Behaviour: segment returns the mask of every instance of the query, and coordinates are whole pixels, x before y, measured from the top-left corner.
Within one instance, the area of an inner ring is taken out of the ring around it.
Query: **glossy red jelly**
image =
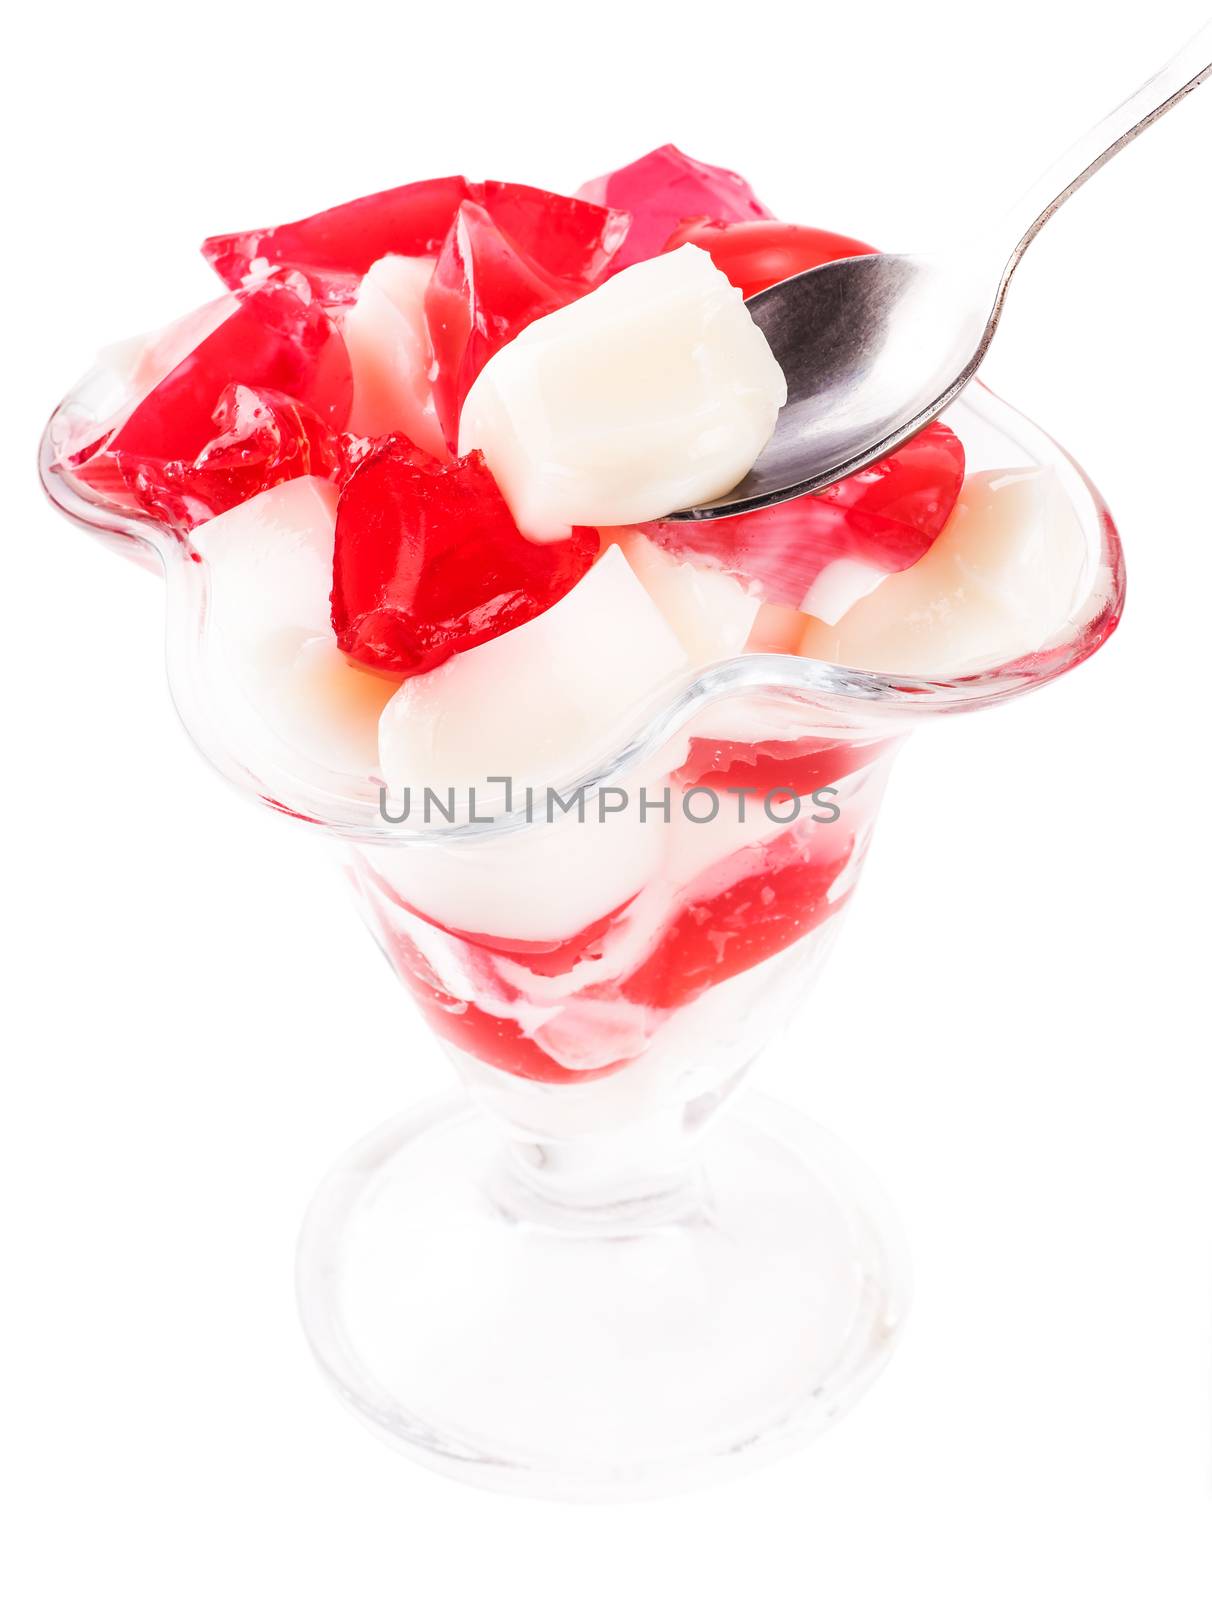
[[[606,937],[617,925],[633,901],[629,900],[568,938],[556,941],[516,940],[495,936],[444,929],[451,936],[524,968],[537,976],[552,977],[564,975],[583,963],[601,960]],[[410,908],[413,915],[422,916],[415,908]]]
[[[464,398],[487,359],[534,320],[568,304],[598,285],[626,230],[626,219],[602,207],[518,185],[491,183],[481,186],[484,204],[466,201],[460,206],[441,249],[426,297],[426,318],[437,369],[433,387],[439,420],[451,452],[457,451],[458,420]]]
[[[631,910],[631,901],[560,942],[517,941],[451,929],[408,904],[372,869],[368,869],[378,896],[389,905],[437,931],[466,980],[459,985],[478,999],[458,999],[445,985],[416,941],[383,906],[378,912],[392,962],[421,1005],[435,1031],[472,1055],[514,1074],[544,1082],[581,1082],[619,1069],[644,1048],[665,1015],[794,944],[842,907],[847,896],[836,887],[852,856],[855,838],[838,823],[788,823],[769,837],[714,864],[681,890],[656,938],[630,973],[579,989],[572,1005],[616,1007],[628,1049],[618,1060],[586,1071],[567,1068],[544,1048],[542,1027],[528,1035],[512,1014],[518,1005],[534,1009],[524,992],[518,967],[542,977],[556,977],[600,958]],[[836,756],[830,769],[839,776]]]
[[[694,1000],[713,986],[754,967],[817,928],[845,902],[846,894],[830,893],[849,862],[855,841],[836,824],[789,824],[773,837],[738,851],[707,870],[680,893],[665,927],[640,963],[625,977],[579,990],[581,1002],[622,1005],[624,1018],[638,1007],[650,1014],[649,1034],[662,1015]],[[510,1016],[500,1016],[449,993],[414,940],[400,929],[397,918],[381,917],[392,961],[422,1006],[435,1031],[469,1053],[517,1075],[547,1082],[585,1081],[626,1066],[628,1057],[588,1071],[569,1070],[550,1054]],[[451,946],[474,994],[507,1013],[525,997],[508,973],[511,964],[544,976],[557,976],[601,957],[603,945],[628,912],[626,904],[566,940],[541,945],[458,932],[422,916]],[[395,906],[419,917],[376,874],[377,889]],[[835,825],[840,829],[836,841],[827,830]]]
[[[364,664],[407,676],[427,672],[452,655],[471,648],[535,618],[566,594],[591,565],[601,542],[595,529],[575,528],[568,540],[536,545],[521,535],[498,488],[478,452],[450,463],[437,462],[400,435],[388,436],[373,447],[342,490],[337,514],[332,605],[333,625],[341,649]]]
[[[438,252],[460,203],[472,195],[472,188],[462,176],[448,176],[413,183],[366,196],[294,222],[256,230],[213,236],[204,241],[201,251],[223,281],[232,289],[276,266],[302,270],[325,295],[334,300],[352,300],[360,278],[376,260],[389,253],[430,257]]]
[[[471,198],[481,204],[501,231],[524,253],[551,275],[579,283],[582,293],[602,279],[613,262],[629,230],[630,218],[624,211],[582,198],[566,196],[525,185],[490,180],[475,186]]]
[[[610,268],[613,272],[659,254],[678,225],[690,218],[727,222],[771,219],[772,214],[758,199],[747,182],[736,173],[695,160],[668,143],[628,165],[584,184],[577,193],[584,199],[631,214],[631,227]]]
[[[642,531],[664,548],[736,575],[772,603],[800,607],[825,568],[840,558],[865,562],[887,573],[902,570],[915,562],[929,549],[950,516],[964,479],[964,449],[958,437],[944,424],[935,421],[893,454],[819,492],[742,516],[699,522],[647,524]]]
[[[130,485],[143,505],[179,531],[186,532],[211,516],[217,515],[288,479],[310,475],[336,480],[340,478],[345,458],[340,438],[308,407],[276,391],[231,384],[221,397],[214,416],[216,435],[192,462],[170,461],[158,469],[143,465],[135,469]]]
[[[873,247],[843,234],[770,220],[727,223],[701,219],[680,224],[664,246],[667,252],[689,242],[708,252],[716,266],[746,298],[787,278],[838,259],[877,253]]]
[[[862,743],[813,737],[796,740],[772,740],[753,742],[691,738],[686,761],[671,777],[685,788],[704,787],[723,793],[743,791],[758,801],[776,794],[810,796],[838,784],[841,780],[875,761],[889,748],[889,741]]]
[[[522,251],[536,254],[557,276],[595,276],[604,268],[627,230],[626,216],[602,217],[599,207],[529,186],[495,181],[471,183],[462,176],[446,176],[369,195],[289,224],[208,238],[202,252],[228,287],[236,288],[274,268],[288,267],[304,273],[321,295],[336,302],[352,300],[361,277],[375,261],[388,254],[425,257],[438,256],[463,202],[480,204]]]
[[[234,311],[162,379],[104,443],[70,465],[77,476],[100,492],[110,492],[119,480],[138,503],[187,528],[238,501],[230,497],[239,482],[251,494],[307,469],[302,463],[327,459],[329,441],[344,427],[352,398],[351,368],[344,344],[331,319],[287,278],[275,278],[242,296]]]
[[[849,860],[854,841],[847,837],[824,853],[818,853],[815,842],[834,824],[816,824],[808,849],[802,826],[789,824],[775,838],[736,852],[683,890],[678,911],[647,960],[619,986],[619,993],[630,1002],[668,1010],[688,1003],[713,986],[758,965],[806,935],[838,909],[844,897],[830,899],[829,892]]]
[[[516,1076],[540,1082],[567,1084],[590,1081],[626,1066],[625,1059],[594,1069],[581,1071],[564,1068],[510,1017],[494,1015],[474,1003],[452,996],[416,943],[392,920],[381,918],[387,953],[394,968],[418,1004],[429,1025],[439,1037],[480,1060]],[[479,993],[487,973],[478,972],[474,982]]]

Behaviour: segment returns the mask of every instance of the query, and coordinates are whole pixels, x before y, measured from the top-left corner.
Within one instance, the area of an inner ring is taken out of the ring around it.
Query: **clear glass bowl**
[[[513,1491],[596,1499],[654,1493],[700,1481],[787,1449],[837,1417],[884,1364],[906,1308],[904,1252],[878,1188],[830,1141],[785,1110],[749,1098],[724,1110],[756,1057],[798,1005],[829,950],[862,866],[890,765],[903,739],[923,718],[979,709],[1042,685],[1092,654],[1117,625],[1125,585],[1119,540],[1104,504],[1076,464],[1033,425],[976,383],[949,414],[973,470],[1041,465],[1056,472],[1086,537],[1087,597],[1060,633],[1034,654],[946,682],[888,677],[784,655],[746,655],[670,681],[597,737],[592,761],[554,781],[564,801],[587,797],[584,821],[498,810],[487,818],[393,822],[376,774],[337,773],[303,754],[241,689],[213,623],[210,570],[180,538],[147,517],[96,498],[58,465],[96,418],[95,384],[85,383],[55,412],[42,443],[42,480],[59,510],[165,574],[168,596],[168,675],[182,722],[213,766],[250,796],[345,843],[351,877],[373,933],[453,1061],[467,1096],[390,1124],[340,1161],[314,1201],[300,1241],[299,1288],[304,1325],[320,1362],[350,1405],[393,1441],[442,1470]],[[639,791],[672,804],[637,821]],[[626,811],[598,812],[603,793],[627,796]],[[728,789],[750,787],[745,821]]]

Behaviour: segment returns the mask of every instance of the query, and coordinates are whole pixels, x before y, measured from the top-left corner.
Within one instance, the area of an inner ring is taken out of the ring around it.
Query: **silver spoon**
[[[674,513],[668,520],[712,519],[752,511],[815,491],[883,456],[917,432],[955,398],[977,371],[997,326],[1009,281],[1026,249],[1049,218],[1097,170],[1212,73],[1212,26],[1209,22],[1173,59],[1070,149],[987,235],[950,256],[878,254],[835,261],[774,285],[745,302],[785,372],[789,395],[772,437],[745,478],[721,498]]]

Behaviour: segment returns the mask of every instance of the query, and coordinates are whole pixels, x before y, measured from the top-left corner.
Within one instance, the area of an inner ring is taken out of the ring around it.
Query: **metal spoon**
[[[752,511],[815,491],[883,456],[919,430],[953,400],[978,370],[997,326],[1009,280],[1029,244],[1062,203],[1112,157],[1212,73],[1212,26],[1209,22],[1176,56],[1053,165],[994,229],[951,256],[878,254],[832,262],[771,286],[745,302],[785,372],[789,394],[772,437],[745,478],[723,497],[673,514],[668,520],[712,519]]]

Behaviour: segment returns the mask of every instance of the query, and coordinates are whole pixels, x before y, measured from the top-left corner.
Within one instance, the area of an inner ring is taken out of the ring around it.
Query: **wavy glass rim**
[[[950,409],[970,412],[1038,463],[1055,468],[1086,536],[1090,581],[1080,605],[1062,630],[1037,651],[971,674],[940,680],[887,675],[784,654],[750,653],[669,679],[645,702],[632,707],[623,725],[603,732],[603,754],[588,771],[565,775],[550,785],[566,802],[580,790],[592,793],[648,762],[701,711],[741,696],[801,706],[838,730],[904,731],[920,718],[975,710],[1028,693],[1079,665],[1108,639],[1122,612],[1126,589],[1122,546],[1106,503],[1078,463],[1049,435],[978,381]],[[58,440],[88,412],[71,394],[55,410],[40,441],[39,470],[44,490],[59,512],[90,532],[111,539],[143,565],[160,570],[166,582],[167,667],[172,698],[186,730],[211,765],[245,794],[302,822],[319,825],[355,842],[400,845],[448,843],[544,826],[517,809],[482,820],[409,828],[381,816],[381,782],[352,779],[302,755],[270,731],[247,747],[222,724],[211,690],[205,644],[210,602],[209,570],[180,535],[150,515],[118,506],[91,493],[58,466]]]

